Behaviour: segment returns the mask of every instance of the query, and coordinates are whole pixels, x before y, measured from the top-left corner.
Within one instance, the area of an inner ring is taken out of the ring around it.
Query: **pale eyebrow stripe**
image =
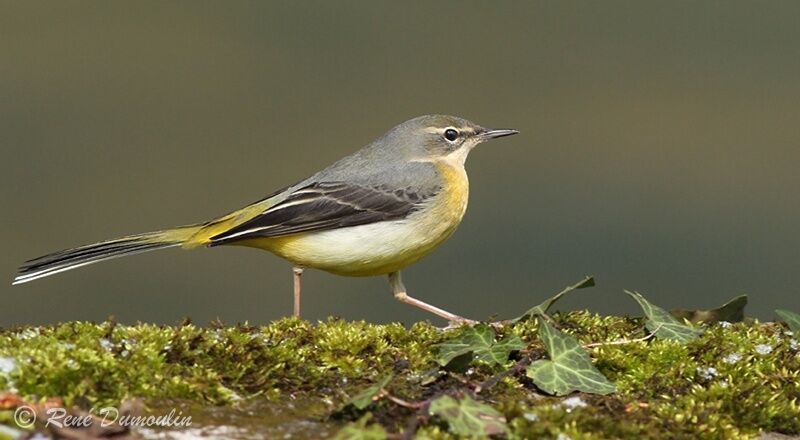
[[[428,133],[444,133],[448,129],[454,129],[462,133],[472,135],[476,134],[476,132],[473,128],[469,127],[465,127],[460,129],[453,126],[449,126],[444,128],[430,127],[425,128],[424,131]]]

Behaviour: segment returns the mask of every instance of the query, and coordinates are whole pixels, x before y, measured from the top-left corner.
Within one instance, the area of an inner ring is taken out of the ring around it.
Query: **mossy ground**
[[[437,393],[472,389],[515,363],[513,355],[506,368],[477,364],[460,373],[441,371],[435,361],[435,346],[453,334],[422,322],[407,328],[399,324],[377,325],[333,319],[316,324],[289,318],[259,327],[245,325],[200,327],[189,323],[177,326],[99,324],[75,322],[53,326],[10,329],[0,331],[0,388],[31,403],[57,397],[66,404],[86,407],[117,406],[130,398],[142,398],[153,412],[174,404],[203,413],[217,425],[232,416],[231,425],[247,425],[255,422],[234,415],[248,413],[256,420],[259,409],[290,408],[268,429],[287,429],[298,438],[335,430],[364,413],[351,407],[340,410],[352,395],[393,372],[395,378],[385,387],[392,397],[410,402],[420,401]],[[506,415],[512,438],[568,438],[577,439],[624,438],[750,438],[762,432],[800,434],[800,357],[797,339],[782,324],[753,322],[707,326],[702,336],[687,344],[656,339],[595,347],[589,350],[597,368],[617,385],[618,392],[607,396],[575,394],[572,401],[543,395],[523,374],[510,374],[478,396]],[[639,338],[646,335],[641,320],[623,317],[602,317],[584,311],[554,315],[556,326],[585,344]],[[367,409],[390,433],[402,433],[415,411],[383,398]],[[533,350],[541,350],[536,321],[526,321],[499,329],[499,337],[516,334]],[[433,418],[419,427],[418,437],[454,438],[445,425]],[[0,424],[11,426],[13,409],[0,407]],[[313,428],[296,430],[298,421]]]

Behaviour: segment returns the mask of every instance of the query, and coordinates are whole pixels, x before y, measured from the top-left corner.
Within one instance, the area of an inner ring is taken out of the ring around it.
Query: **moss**
[[[227,328],[203,328],[190,324],[173,327],[142,324],[133,326],[76,322],[50,327],[13,329],[0,332],[0,356],[16,360],[17,369],[9,375],[0,375],[0,389],[14,388],[23,396],[60,396],[69,404],[79,398],[94,404],[110,404],[130,397],[191,399],[215,404],[228,403],[244,395],[261,394],[276,398],[280,393],[340,388],[342,384],[368,383],[400,362],[417,371],[432,367],[431,345],[440,341],[443,332],[427,324],[418,324],[409,329],[396,324],[379,326],[358,322],[331,320],[315,325],[287,317],[262,328],[243,325]]]
[[[364,412],[351,409],[338,411],[351,395],[393,372],[395,377],[386,388],[395,397],[416,402],[440,392],[474,386],[499,373],[504,367],[476,365],[462,373],[441,373],[434,361],[434,346],[452,334],[422,322],[407,328],[397,324],[379,325],[333,319],[315,324],[288,317],[261,327],[245,325],[199,327],[190,323],[178,326],[123,325],[74,322],[54,326],[10,329],[0,332],[0,359],[6,359],[6,370],[0,369],[0,388],[33,401],[59,396],[67,404],[114,405],[133,397],[145,398],[156,408],[176,399],[204,408],[239,411],[243,402],[262,401],[269,405],[282,405],[287,396],[313,410],[291,413],[292,420],[310,419],[332,431],[347,421],[357,420]],[[800,434],[800,359],[797,344],[780,324],[754,322],[708,326],[701,337],[685,345],[658,339],[598,346],[590,350],[595,366],[618,385],[618,392],[610,396],[577,395],[586,406],[564,407],[563,399],[543,396],[523,374],[509,374],[479,397],[501,411],[508,420],[512,438],[556,438],[561,434],[573,439],[628,438],[750,438],[762,431]],[[559,328],[587,344],[645,337],[641,320],[622,317],[603,317],[583,311],[553,316]],[[401,432],[416,411],[383,399],[370,407],[375,420],[391,432]],[[536,321],[525,321],[498,329],[498,339],[514,334],[526,341],[531,351],[541,350]],[[452,439],[445,425],[434,419],[420,427],[419,438]],[[8,414],[0,405],[0,424],[10,425]]]

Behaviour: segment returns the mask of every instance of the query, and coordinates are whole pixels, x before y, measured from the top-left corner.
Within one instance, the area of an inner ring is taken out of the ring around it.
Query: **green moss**
[[[415,402],[444,391],[469,388],[497,374],[503,367],[478,365],[462,373],[441,373],[434,361],[434,346],[452,334],[422,322],[407,329],[399,324],[375,325],[334,319],[316,324],[287,317],[265,326],[212,327],[96,324],[76,322],[47,327],[10,329],[0,332],[0,358],[11,359],[17,368],[7,373],[0,370],[0,391],[10,391],[30,401],[60,396],[68,404],[115,405],[134,396],[156,403],[178,399],[203,406],[235,409],[244,401],[284,402],[286,398],[316,403],[308,414],[291,414],[296,419],[309,418],[333,429],[364,414],[358,410],[336,411],[354,393],[393,372],[395,377],[386,388],[393,396]],[[505,414],[513,438],[555,438],[561,433],[573,439],[621,438],[749,438],[762,431],[800,434],[800,359],[796,345],[781,324],[751,322],[708,326],[702,336],[685,345],[657,339],[594,347],[589,350],[598,369],[617,384],[618,392],[610,396],[578,395],[587,406],[564,407],[563,399],[543,396],[524,375],[509,375],[478,396]],[[553,316],[558,327],[584,344],[645,337],[641,320],[622,317],[603,317],[583,311]],[[415,411],[384,399],[368,408],[389,432],[401,432]],[[524,321],[498,329],[498,339],[511,335],[520,336],[533,354],[541,349],[536,321]],[[419,438],[453,439],[445,424],[433,419],[419,428]],[[8,412],[0,411],[1,420],[7,420]]]
[[[202,400],[214,404],[228,403],[240,397],[259,394],[275,397],[281,393],[338,388],[344,383],[368,383],[381,372],[390,371],[401,361],[409,368],[419,370],[432,367],[431,345],[440,341],[443,332],[427,324],[418,324],[409,329],[396,324],[379,326],[358,322],[332,320],[315,325],[288,317],[263,327],[240,326],[228,328],[203,328],[190,324],[174,327],[145,325],[128,326],[77,322],[48,327],[7,330],[0,333],[0,356],[16,360],[17,369],[9,375],[0,375],[0,389],[14,388],[22,395],[30,397],[60,396],[69,404],[79,398],[94,404],[109,404],[131,397]]]

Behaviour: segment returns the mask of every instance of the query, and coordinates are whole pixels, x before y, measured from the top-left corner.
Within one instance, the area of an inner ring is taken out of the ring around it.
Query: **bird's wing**
[[[250,219],[210,238],[210,246],[225,244],[254,238],[275,237],[305,232],[319,231],[405,218],[427,199],[437,193],[440,188],[410,188],[394,189],[378,186],[370,186],[341,182],[317,182],[296,189],[284,199]]]

